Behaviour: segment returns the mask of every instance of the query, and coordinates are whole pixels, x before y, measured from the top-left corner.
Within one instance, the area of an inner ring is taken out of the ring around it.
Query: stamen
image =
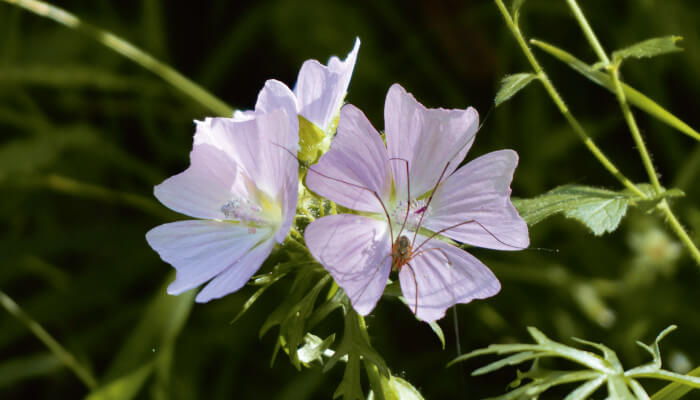
[[[247,223],[259,224],[263,222],[261,216],[262,208],[256,204],[247,199],[240,199],[236,198],[226,202],[225,204],[221,206],[220,210],[227,219],[232,219]]]
[[[417,228],[421,214],[425,212],[427,208],[426,201],[424,200],[420,200],[412,199],[409,204],[406,200],[401,200],[397,202],[391,213],[392,221],[399,226],[403,223],[404,218],[406,218],[406,229],[413,231]],[[407,207],[409,207],[408,217],[407,215]]]

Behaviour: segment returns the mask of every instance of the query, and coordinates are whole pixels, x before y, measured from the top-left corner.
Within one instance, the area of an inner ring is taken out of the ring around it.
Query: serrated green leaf
[[[530,73],[516,73],[518,74],[509,75],[503,78],[501,82],[501,86],[494,100],[496,106],[498,106],[509,99],[519,91],[528,85],[532,80],[537,79],[537,75]]]
[[[297,349],[302,345],[306,331],[306,321],[312,313],[315,302],[321,290],[331,279],[330,275],[325,274],[299,302],[292,306],[280,325],[280,335],[284,340],[285,345],[287,351],[290,356],[290,360],[297,369],[301,368],[298,357]]]
[[[281,279],[286,276],[289,271],[296,266],[292,263],[286,263],[275,266],[272,272],[259,276],[251,278],[251,285],[260,285],[261,287],[248,298],[242,307],[241,310],[230,322],[232,324],[238,320],[257,300],[268,288]]]
[[[673,52],[684,50],[675,44],[683,38],[679,36],[665,36],[667,37],[652,38],[613,52],[613,59],[620,61],[629,58],[638,58],[652,57]]]
[[[623,82],[622,85],[623,91],[628,102],[639,108],[664,123],[695,139],[700,141],[700,133],[695,130],[652,100],[640,92]],[[590,66],[564,50],[545,42],[537,40],[531,40],[531,43],[568,65],[573,69],[577,71],[590,80],[614,93],[616,92],[615,85],[612,79],[608,74],[596,70]]]
[[[573,218],[583,223],[596,235],[614,231],[625,214],[631,198],[627,194],[608,190],[578,185],[564,185],[551,190],[544,194],[532,199],[513,199],[514,206],[529,225],[533,225],[550,216],[562,212],[566,217]]]

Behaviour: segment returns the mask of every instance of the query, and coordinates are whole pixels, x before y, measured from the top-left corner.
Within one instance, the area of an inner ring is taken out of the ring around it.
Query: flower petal
[[[299,114],[315,124],[325,132],[329,132],[344,100],[354,69],[360,44],[359,38],[357,38],[353,49],[343,62],[336,57],[331,57],[326,67],[315,60],[307,60],[300,69],[294,92],[296,96]]]
[[[154,188],[154,194],[159,201],[168,207],[176,211],[196,218],[217,219],[224,218],[221,207],[226,201],[230,200],[237,172],[237,167],[235,163],[224,151],[207,144],[202,144],[194,146],[190,156],[191,166],[183,172],[169,178]]]
[[[361,110],[349,104],[342,108],[337,133],[330,150],[321,157],[318,163],[309,168],[306,178],[307,187],[317,193],[350,209],[384,214],[382,206],[375,194],[386,204],[390,196],[391,181],[386,149],[379,134],[373,127]]]
[[[164,224],[152,229],[145,235],[150,246],[157,251],[163,260],[173,266],[177,272],[175,281],[168,286],[168,294],[179,294],[198,286],[216,276],[240,260],[257,244],[269,237],[271,233],[269,229],[257,229],[252,234],[248,227],[227,222],[200,220],[191,220]]]
[[[362,315],[367,315],[374,308],[386,285],[391,267],[391,242],[387,223],[366,217],[348,214],[338,214],[316,220],[306,228],[305,239],[310,252],[328,271],[350,299],[354,309]]]
[[[438,320],[444,316],[446,309],[457,303],[468,303],[475,299],[483,299],[497,294],[500,289],[500,283],[491,271],[475,257],[461,249],[438,240],[431,240],[414,253],[411,261],[402,267],[399,273],[399,278],[404,298],[412,311],[416,312],[417,318],[427,322]],[[416,246],[427,238],[418,234]]]
[[[445,229],[461,222],[466,223],[443,232],[444,235],[461,242],[480,247],[503,250],[521,250],[529,246],[529,239],[527,225],[514,208],[510,200],[510,185],[518,159],[517,153],[512,150],[501,150],[486,154],[470,162],[451,175],[436,191],[427,214],[424,219],[424,226],[434,231]]]
[[[207,143],[220,149],[228,154],[236,163],[240,171],[244,173],[259,189],[265,191],[271,198],[277,198],[285,182],[298,179],[297,170],[297,162],[294,156],[298,145],[298,121],[295,117],[290,119],[285,109],[278,109],[268,113],[256,113],[255,117],[248,120],[238,121],[228,118],[210,118],[198,123],[195,135],[195,144]]]
[[[220,273],[207,284],[198,294],[195,298],[196,302],[202,303],[207,302],[213,299],[219,298],[236,291],[243,287],[259,268],[271,252],[275,244],[274,240],[270,239],[247,251],[245,255],[236,262]]]
[[[433,189],[443,169],[448,166],[445,177],[449,176],[457,167],[473,142],[478,126],[479,117],[475,109],[470,107],[465,110],[428,109],[418,102],[398,84],[394,84],[389,90],[386,100],[384,116],[387,146],[390,158],[408,160],[412,197],[417,197]],[[393,161],[391,165],[396,186],[396,192],[401,194],[406,193],[406,171],[405,162]]]

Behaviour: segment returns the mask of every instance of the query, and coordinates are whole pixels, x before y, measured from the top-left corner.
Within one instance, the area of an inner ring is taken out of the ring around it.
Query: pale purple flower
[[[405,220],[405,227],[401,235],[412,241],[416,230],[420,227],[415,243],[405,243],[403,248],[410,257],[398,274],[404,299],[419,319],[430,322],[442,318],[446,309],[455,304],[494,296],[500,289],[500,283],[486,266],[467,252],[436,237],[419,247],[432,233],[441,232],[441,236],[474,246],[504,250],[518,250],[529,246],[527,226],[510,201],[510,184],[518,158],[513,150],[496,151],[480,157],[456,170],[473,142],[478,126],[478,113],[472,108],[461,110],[427,109],[399,85],[395,84],[389,90],[385,105],[386,147],[379,134],[360,110],[349,104],[342,108],[336,136],[329,151],[307,172],[306,185],[313,191],[345,207],[363,213],[333,215],[316,220],[306,228],[305,237],[308,248],[346,293],[356,311],[365,316],[373,309],[381,296],[392,268],[392,249],[398,250],[397,237]],[[432,201],[428,205],[428,195],[434,190]],[[386,217],[387,212],[391,218],[391,228]],[[435,189],[443,171],[443,178]]]
[[[273,96],[282,96],[292,100],[289,111],[290,115],[300,115],[317,126],[330,138],[335,126],[336,121],[350,82],[357,58],[360,45],[360,39],[356,38],[353,48],[344,61],[334,56],[329,59],[327,66],[321,64],[316,60],[308,60],[304,62],[299,72],[296,84],[293,91],[281,82],[274,80],[268,80],[266,86],[272,83],[276,87]],[[263,93],[262,91],[254,111],[236,111],[233,119],[242,120],[250,118],[254,113],[266,110],[265,99],[261,99]]]
[[[241,288],[258,269],[276,244],[282,242],[290,229],[295,215],[298,193],[298,171],[296,159],[288,153],[295,154],[298,144],[298,124],[295,114],[291,119],[284,104],[278,104],[274,111],[258,113],[245,121],[235,121],[230,118],[209,118],[197,124],[190,167],[180,174],[173,176],[154,188],[154,194],[164,205],[176,211],[198,219],[170,223],[158,226],[147,233],[146,238],[151,247],[157,251],[163,260],[174,266],[177,272],[175,281],[168,286],[168,294],[179,294],[208,282],[195,298],[198,303],[224,296]]]
[[[273,79],[267,81],[259,94],[254,111],[235,112],[233,118],[211,118],[197,124],[190,166],[187,170],[168,179],[154,188],[154,194],[163,204],[176,211],[200,219],[165,224],[150,230],[146,236],[148,243],[160,254],[161,258],[176,268],[176,279],[168,288],[169,294],[178,294],[209,282],[197,295],[196,302],[206,302],[240,289],[260,267],[276,243],[282,243],[290,229],[295,215],[298,193],[298,165],[294,157],[299,147],[299,115],[314,123],[330,137],[354,69],[360,42],[357,38],[354,47],[343,62],[332,56],[326,67],[315,60],[308,60],[302,65],[294,92],[281,82]]]

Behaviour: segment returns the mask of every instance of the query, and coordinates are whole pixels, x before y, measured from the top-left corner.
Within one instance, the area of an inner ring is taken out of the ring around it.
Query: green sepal
[[[326,135],[319,127],[302,116],[298,115],[299,125],[299,146],[298,157],[300,162],[306,166],[310,165],[314,162],[327,150],[326,145]]]

